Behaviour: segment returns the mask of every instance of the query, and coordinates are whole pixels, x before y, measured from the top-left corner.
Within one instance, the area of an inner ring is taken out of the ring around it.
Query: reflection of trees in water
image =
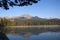
[[[26,38],[30,37],[32,34],[31,32],[21,32],[19,35]]]
[[[4,33],[0,32],[0,40],[10,40],[8,38]]]
[[[21,28],[15,28],[7,27],[9,28],[5,28],[4,32],[7,33],[13,33],[17,34],[18,32],[18,34],[22,32],[29,32],[33,34],[37,34],[50,31],[52,32],[56,32],[60,31],[60,27],[33,27]]]
[[[9,40],[7,36],[6,37],[5,33],[3,33],[4,29],[4,25],[0,24],[0,40]]]

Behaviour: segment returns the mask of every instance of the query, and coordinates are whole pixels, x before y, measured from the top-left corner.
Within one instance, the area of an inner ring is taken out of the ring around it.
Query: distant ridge
[[[15,16],[11,18],[8,18],[9,20],[13,20],[13,21],[21,21],[22,20],[23,21],[23,20],[37,20],[37,21],[47,21],[48,20],[49,21],[50,20],[60,21],[60,19],[59,18],[52,18],[52,19],[41,18],[37,16],[32,16],[28,14],[24,14],[20,16]],[[7,18],[7,17],[6,18]]]
[[[18,26],[25,25],[23,26],[30,25],[60,25],[60,19],[58,18],[47,19],[45,18],[41,18],[37,16],[31,16],[27,14],[25,14],[21,16],[18,16],[10,18],[5,17],[3,18],[0,18],[0,21],[1,23],[1,19],[4,20],[2,22],[5,22],[3,23],[7,25],[10,26],[8,25],[14,26]]]

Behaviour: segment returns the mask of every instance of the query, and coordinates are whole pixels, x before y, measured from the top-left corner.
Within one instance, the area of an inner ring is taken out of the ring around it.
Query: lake
[[[14,34],[9,33],[11,34],[7,34],[7,37],[11,40],[60,40],[60,32],[42,32],[44,33],[33,34],[29,32],[25,33],[24,32],[20,33]]]
[[[12,40],[60,40],[60,25],[42,25],[38,26],[40,25],[36,26],[37,25],[33,26],[12,26],[6,27],[4,31],[9,39]]]

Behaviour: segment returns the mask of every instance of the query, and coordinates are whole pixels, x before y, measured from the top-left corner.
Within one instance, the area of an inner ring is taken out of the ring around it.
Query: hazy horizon
[[[17,16],[13,16],[9,17],[9,16],[0,17],[1,18],[13,18],[24,17],[24,15],[27,17],[30,17],[28,16],[33,17],[37,17],[47,19],[52,19],[57,18],[55,19],[60,19],[60,18],[54,17],[46,18],[37,16],[33,16],[28,14],[21,14],[23,15]]]

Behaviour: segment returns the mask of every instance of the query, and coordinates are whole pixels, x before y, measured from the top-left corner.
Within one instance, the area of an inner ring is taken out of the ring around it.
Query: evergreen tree
[[[25,6],[32,5],[34,3],[38,3],[39,0],[0,0],[0,7],[2,7],[7,10],[8,8],[9,10],[9,6],[13,7],[14,6]]]

